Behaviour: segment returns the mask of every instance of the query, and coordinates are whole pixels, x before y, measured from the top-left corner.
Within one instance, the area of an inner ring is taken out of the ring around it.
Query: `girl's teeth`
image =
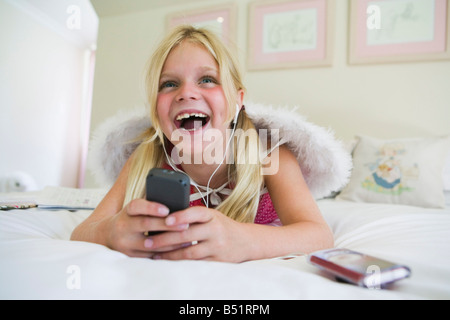
[[[205,114],[197,113],[184,113],[186,114],[181,114],[176,117],[176,120],[181,120],[186,119],[193,116],[198,117],[206,118],[207,116]]]

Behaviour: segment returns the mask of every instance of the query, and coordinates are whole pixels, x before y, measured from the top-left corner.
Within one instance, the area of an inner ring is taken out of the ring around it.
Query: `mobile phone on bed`
[[[190,179],[185,173],[158,168],[154,168],[149,171],[146,180],[146,198],[147,200],[160,203],[168,207],[170,213],[185,209],[189,207],[190,185]],[[154,235],[160,233],[160,231],[148,231],[147,235]]]
[[[412,274],[409,267],[384,260],[358,252],[341,248],[343,249],[333,249],[318,251],[309,255],[308,259],[310,263],[333,275],[339,280],[357,285],[363,287],[374,289],[384,288],[389,284],[408,277]]]

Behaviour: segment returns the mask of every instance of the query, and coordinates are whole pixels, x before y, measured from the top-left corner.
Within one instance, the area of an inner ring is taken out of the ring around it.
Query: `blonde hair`
[[[183,41],[187,41],[202,45],[214,58],[219,66],[220,80],[228,106],[228,122],[233,119],[236,108],[236,95],[239,90],[245,90],[241,78],[241,74],[235,59],[216,35],[206,29],[189,26],[179,26],[172,31],[160,44],[150,59],[146,74],[147,99],[150,106],[150,117],[153,125],[141,135],[141,143],[133,154],[130,167],[124,205],[136,198],[143,198],[145,193],[145,180],[149,170],[155,167],[161,167],[164,162],[164,135],[159,125],[156,107],[160,76],[165,62],[171,50]],[[235,128],[248,133],[244,136],[235,137],[233,145],[233,163],[228,165],[229,182],[235,186],[233,191],[216,209],[225,215],[239,222],[253,222],[258,207],[260,193],[263,183],[263,178],[261,172],[261,164],[258,155],[256,163],[245,161],[251,146],[255,144],[254,138],[258,139],[255,127],[244,111],[242,110]]]

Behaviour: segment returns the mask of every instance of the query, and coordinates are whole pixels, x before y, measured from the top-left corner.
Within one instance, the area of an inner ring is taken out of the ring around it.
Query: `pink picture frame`
[[[180,12],[169,14],[167,17],[167,27],[169,30],[178,25],[187,24],[199,27],[205,27],[219,35],[226,44],[229,45],[236,43],[237,9],[236,4],[232,3],[225,3],[212,7],[204,8],[186,12]]]
[[[320,0],[293,0],[273,1],[256,1],[249,4],[248,44],[247,69],[252,70],[329,66],[332,66],[332,44],[334,29],[334,1]]]
[[[360,64],[402,62],[407,62],[450,59],[450,26],[449,21],[450,9],[448,0],[411,0],[407,1],[353,0],[350,6],[350,27],[349,64]]]

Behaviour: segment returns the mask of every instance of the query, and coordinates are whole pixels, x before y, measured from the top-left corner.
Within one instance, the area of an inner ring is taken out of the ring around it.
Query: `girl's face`
[[[161,128],[165,136],[185,155],[191,155],[202,152],[212,143],[223,146],[223,140],[226,140],[226,130],[231,124],[227,121],[228,107],[222,86],[220,82],[219,66],[213,57],[203,46],[184,41],[171,51],[166,60],[161,73],[157,101],[157,112]],[[220,141],[216,138],[211,139],[211,129],[215,129],[215,138],[219,131],[224,139]]]

